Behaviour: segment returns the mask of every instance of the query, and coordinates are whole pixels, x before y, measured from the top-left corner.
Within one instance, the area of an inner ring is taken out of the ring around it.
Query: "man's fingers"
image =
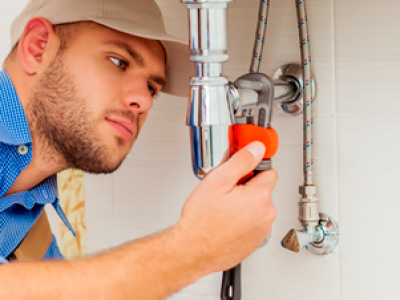
[[[274,189],[278,181],[278,174],[275,169],[272,169],[268,171],[264,171],[260,173],[256,176],[247,182],[247,183],[244,185],[258,188],[262,188],[263,190],[267,189],[270,193]]]
[[[261,161],[266,149],[264,145],[260,142],[253,142],[238,152],[234,155],[225,163],[218,168],[211,172],[208,178],[218,185],[223,188],[230,189],[237,184],[240,179],[254,170]]]

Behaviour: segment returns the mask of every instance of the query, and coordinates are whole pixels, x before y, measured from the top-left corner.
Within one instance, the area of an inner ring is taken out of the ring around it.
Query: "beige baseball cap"
[[[11,28],[11,38],[13,47],[19,40],[26,24],[29,20],[35,17],[41,17],[45,18],[54,25],[83,21],[93,21],[108,27],[125,33],[144,38],[160,41],[166,50],[167,58],[167,62],[166,75],[167,83],[162,92],[178,96],[188,96],[190,78],[193,74],[193,65],[189,60],[190,52],[187,42],[168,34],[166,31],[162,15],[158,6],[154,0],[30,0],[22,12],[13,22]]]

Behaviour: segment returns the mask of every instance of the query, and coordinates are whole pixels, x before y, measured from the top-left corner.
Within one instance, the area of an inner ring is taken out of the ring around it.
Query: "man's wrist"
[[[188,279],[193,283],[200,278],[209,274],[212,272],[212,268],[207,249],[206,242],[202,242],[200,237],[195,234],[195,230],[190,223],[181,220],[165,233],[168,237],[167,238],[170,242],[170,248],[172,252],[172,255],[177,257],[177,272],[183,272],[182,276],[189,276]]]

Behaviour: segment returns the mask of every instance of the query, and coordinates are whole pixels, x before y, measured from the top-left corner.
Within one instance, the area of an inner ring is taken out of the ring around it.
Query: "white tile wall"
[[[11,44],[10,35],[10,26],[15,17],[19,14],[28,1],[29,0],[14,0],[10,1],[0,1],[0,33],[1,37],[0,50],[1,59],[1,63],[10,51]]]
[[[362,299],[399,299],[400,260],[398,254],[399,243],[395,238],[398,233],[396,218],[400,200],[399,175],[400,160],[397,149],[400,145],[400,106],[397,95],[400,60],[400,42],[396,37],[400,32],[400,1],[336,1],[335,9],[336,23],[336,59],[337,79],[336,83],[338,123],[339,199],[341,230],[340,267],[341,289],[341,300]]]
[[[297,227],[297,189],[302,180],[302,140],[301,119],[275,114],[273,122],[280,135],[281,147],[273,163],[280,174],[280,181],[274,193],[274,200],[278,213],[270,244],[256,252],[243,263],[243,299],[316,299],[355,300],[400,299],[400,274],[398,214],[400,210],[400,155],[400,107],[397,82],[400,78],[400,0],[307,0],[314,73],[317,85],[316,120],[316,171],[322,210],[337,218],[341,227],[341,244],[338,254],[318,258],[307,252],[295,254],[283,250],[278,242],[290,228]],[[124,164],[115,174],[106,176],[86,176],[87,219],[89,252],[95,252],[168,227],[178,220],[182,204],[198,182],[191,173],[188,133],[185,125],[186,99],[163,96],[157,100],[137,143]],[[298,38],[294,0],[271,0],[271,10],[262,71],[270,75],[281,64],[299,61]],[[225,73],[233,80],[248,70],[253,41],[258,5],[258,0],[235,0],[230,9],[230,60],[225,67]],[[212,274],[170,298],[181,300],[218,300],[221,274]],[[163,10],[168,31],[184,39],[187,35],[186,7],[177,0],[157,0]],[[9,23],[26,1],[0,2],[0,33],[4,41],[0,47],[0,54],[4,57],[8,51],[7,37]]]
[[[398,284],[400,277],[399,243],[396,238],[399,233],[397,221],[397,216],[400,209],[400,195],[399,174],[400,160],[398,155],[400,144],[400,115],[363,115],[347,114],[339,117],[339,200],[342,233],[341,237],[342,241],[340,250],[341,264],[340,274],[342,285],[342,299],[372,299],[372,295],[376,299],[398,299],[400,288]]]
[[[387,1],[336,0],[335,4],[337,69],[337,97],[338,113],[355,114],[377,114],[400,113],[400,106],[398,102],[398,80],[400,76],[399,62],[400,58],[400,42],[398,38],[400,33],[400,1],[395,0]]]

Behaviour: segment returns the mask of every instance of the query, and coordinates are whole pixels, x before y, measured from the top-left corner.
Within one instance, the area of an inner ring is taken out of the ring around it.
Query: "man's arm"
[[[265,149],[261,143],[253,143],[252,146],[239,152],[226,163],[209,174],[193,192],[183,207],[181,219],[174,227],[156,236],[133,243],[90,259],[66,262],[11,263],[0,267],[0,299],[58,299],[163,299],[210,273],[229,269],[256,250],[269,233],[275,217],[275,210],[271,202],[271,193],[277,180],[276,171],[270,171],[261,173],[244,185],[237,185],[238,180],[254,169],[261,159]]]
[[[11,263],[0,267],[0,299],[11,299],[15,300],[24,299],[110,299],[163,299],[179,290],[183,287],[194,282],[203,275],[207,275],[206,266],[202,272],[200,262],[196,257],[196,252],[185,238],[185,233],[177,226],[154,237],[140,241],[101,255],[85,260],[54,262]]]

